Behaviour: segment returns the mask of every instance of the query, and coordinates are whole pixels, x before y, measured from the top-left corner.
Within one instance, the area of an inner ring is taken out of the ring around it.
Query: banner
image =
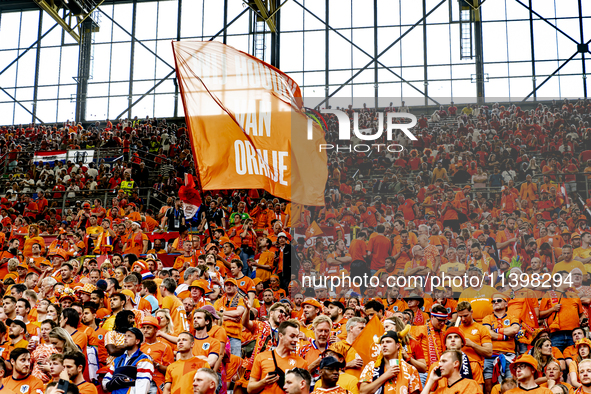
[[[233,189],[264,189],[277,197],[307,205],[324,206],[324,187],[328,177],[326,153],[317,151],[318,143],[324,141],[324,133],[319,125],[309,120],[302,110],[300,89],[290,77],[268,64],[256,58],[216,41],[188,41],[172,42],[178,80],[185,111],[193,153],[203,189],[208,190]]]
[[[326,245],[330,243],[334,243],[337,239],[337,235],[336,228],[331,226],[316,226],[319,228],[314,231],[320,231],[320,233],[310,234],[310,228],[300,227],[294,229],[295,235],[292,244],[296,244],[298,238],[305,238],[305,248],[314,247],[317,238],[321,238]],[[346,245],[350,245],[353,238],[351,232],[351,228],[347,226],[343,226],[344,235]],[[312,227],[315,222],[310,226]]]
[[[377,344],[375,339],[380,337],[385,333],[384,328],[376,313],[362,331],[353,343],[352,346],[363,360],[365,365],[371,361],[375,361],[381,352],[381,347]]]
[[[94,161],[94,150],[69,150],[67,151],[41,151],[35,152],[33,160],[36,165],[41,162],[48,163],[53,166],[57,160],[65,163],[68,159],[77,164],[80,163],[88,164]]]

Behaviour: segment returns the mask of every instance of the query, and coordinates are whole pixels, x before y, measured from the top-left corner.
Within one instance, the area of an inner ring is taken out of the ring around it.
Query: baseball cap
[[[337,307],[343,309],[341,310],[345,311],[345,307],[344,306],[341,302],[337,301],[325,301],[324,304],[325,307],[328,307],[329,305],[333,305]]]
[[[327,357],[323,358],[320,364],[319,368],[327,368],[334,367],[340,369],[344,368],[346,363],[338,361],[335,357],[331,356]]]
[[[198,309],[202,309],[207,311],[210,313],[211,313],[214,318],[214,319],[219,320],[220,318],[220,317],[215,309],[212,305],[205,305]]]
[[[26,330],[26,325],[24,322],[24,321],[17,319],[7,319],[6,321],[6,325],[9,326],[13,324],[19,325],[21,327],[25,330]]]
[[[143,342],[144,338],[143,334],[140,329],[139,329],[135,327],[130,327],[132,328],[128,328],[126,332],[130,332],[133,333],[136,338],[140,340],[140,342]]]
[[[238,286],[238,285],[237,281],[233,278],[227,278],[224,282],[224,284],[229,283],[231,283],[237,286]]]

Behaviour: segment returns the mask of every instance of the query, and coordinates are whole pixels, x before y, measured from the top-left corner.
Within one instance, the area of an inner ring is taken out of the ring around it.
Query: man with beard
[[[108,331],[101,327],[98,327],[96,323],[97,311],[97,304],[91,302],[84,303],[81,323],[90,328],[90,336],[88,336],[88,345],[89,345],[97,349],[98,359],[101,366],[104,366],[104,362],[108,356],[108,353],[105,346],[105,337]]]
[[[178,352],[177,354],[178,360],[168,366],[166,373],[163,394],[193,394],[192,382],[195,374],[191,372],[202,368],[210,368],[209,364],[205,361],[193,355],[192,351],[194,343],[194,339],[192,334],[188,332],[181,332],[178,337],[177,348]]]
[[[426,372],[433,364],[437,362],[444,350],[445,344],[443,335],[449,315],[446,308],[439,304],[434,304],[429,315],[430,318],[425,325],[415,327],[415,331],[413,331],[413,336],[421,345],[427,363],[416,363],[409,354],[405,357],[405,361],[414,366],[421,373]],[[427,375],[423,373],[422,377],[426,380]]]
[[[246,389],[249,381],[254,359],[261,353],[270,349],[274,349],[278,346],[279,340],[279,336],[278,327],[289,317],[285,304],[279,302],[272,305],[269,311],[268,321],[252,320],[250,314],[245,314],[243,321],[244,328],[252,333],[256,341],[252,357],[243,361],[242,366],[245,370],[245,373],[236,384]]]
[[[504,230],[497,233],[496,244],[501,256],[500,258],[509,261],[515,256],[514,245],[520,239],[519,232],[515,227],[516,222],[514,218],[510,217],[506,221],[506,227]]]
[[[405,361],[398,358],[401,345],[401,339],[395,331],[388,331],[380,338],[381,356],[375,361],[369,362],[365,367],[359,379],[360,385],[360,392],[369,394],[373,394],[379,391],[388,393],[392,392],[414,394],[419,393],[421,389],[420,377],[416,369]]]
[[[545,387],[540,387],[535,381],[538,374],[538,363],[534,357],[528,354],[524,354],[515,360],[510,366],[511,371],[518,381],[517,387],[508,391],[507,393],[514,394],[552,394],[551,390]]]
[[[245,314],[248,314],[244,300],[238,293],[238,286],[236,280],[232,278],[227,278],[224,283],[225,285],[225,295],[223,296],[214,303],[214,308],[221,313],[224,327],[229,338],[231,349],[231,353],[237,356],[241,356],[241,341],[242,321]]]
[[[315,318],[321,313],[322,309],[322,305],[316,299],[312,298],[306,298],[301,305],[303,309],[303,322],[306,327],[307,325],[309,330],[311,328],[309,327]]]
[[[582,386],[576,390],[575,394],[587,394],[591,393],[591,360],[585,359],[578,364],[579,380],[581,382]]]
[[[320,377],[322,380],[321,386],[314,390],[313,394],[348,394],[349,391],[341,387],[337,383],[340,375],[340,371],[344,368],[345,363],[338,360],[335,357],[329,356],[322,359],[320,363]]]
[[[67,373],[71,382],[77,386],[80,394],[97,394],[97,390],[95,385],[85,381],[83,374],[86,364],[86,359],[81,352],[72,352],[70,353],[66,353],[63,358],[63,363],[64,369]]]
[[[299,336],[299,324],[289,321],[283,321],[278,328],[278,344],[275,350],[262,352],[255,357],[247,389],[250,394],[257,394],[261,392],[275,394],[279,394],[283,393],[283,383],[278,384],[280,377],[276,371],[278,367],[283,371],[295,368],[307,368],[308,364],[305,360],[295,354]]]
[[[386,309],[391,312],[400,312],[408,308],[406,303],[400,295],[400,289],[396,286],[392,286],[387,293],[387,305]]]
[[[300,293],[296,293],[294,297],[294,306],[291,312],[291,318],[298,319],[296,320],[301,320],[303,313],[303,311],[302,304],[304,300],[304,296]]]
[[[28,394],[44,394],[44,386],[41,380],[31,375],[31,353],[25,348],[18,348],[11,351],[9,360],[12,367],[12,375],[8,377],[4,378],[3,384],[5,389],[9,390],[15,393]]]
[[[144,338],[142,333],[138,328],[130,327],[125,331],[125,352],[114,360],[114,363],[109,366],[109,369],[103,380],[102,385],[103,389],[114,394],[127,394],[129,387],[135,387],[135,394],[147,394],[150,388],[154,373],[154,367],[152,358],[142,352],[140,348]],[[137,375],[131,382],[122,381],[117,378],[113,379],[114,370],[123,366],[133,366],[137,368]]]
[[[341,302],[337,301],[325,301],[324,306],[328,308],[329,316],[332,322],[332,335],[335,336],[344,335],[345,331],[344,326],[348,320],[343,317],[345,307]]]
[[[446,288],[442,287],[438,287],[433,290],[433,299],[434,303],[438,304],[444,307],[447,312],[448,316],[450,320],[455,321],[455,309],[457,306],[457,302],[452,298],[447,297],[448,292]]]
[[[443,378],[447,380],[447,387],[440,387],[435,390],[435,394],[473,394],[475,393],[482,394],[482,390],[478,384],[472,379],[466,379],[461,375],[460,371],[462,356],[461,352],[454,350],[447,350],[442,355],[439,361],[439,368],[432,370],[426,385],[420,394],[430,394],[432,387],[437,385],[437,382]]]
[[[484,357],[491,357],[493,352],[490,332],[483,326],[472,319],[472,308],[469,302],[464,301],[459,303],[457,309],[458,317],[461,318],[461,324],[459,328],[465,338],[462,350],[469,358],[471,367],[473,370],[481,368],[484,362]],[[484,384],[483,375],[473,377],[480,384]]]
[[[211,329],[213,325],[213,317],[209,312],[203,309],[197,309],[194,314],[193,324],[195,331],[193,353],[193,355],[206,361],[212,367],[215,365],[221,353],[221,346],[220,341],[209,336],[208,333]]]
[[[310,342],[300,348],[298,355],[308,363],[308,369],[312,376],[312,383],[314,384],[320,377],[320,372],[318,368],[322,360],[322,354],[330,346],[329,339],[331,336],[332,320],[324,315],[320,315],[313,321],[314,335],[315,339],[310,339]]]
[[[468,262],[467,266],[475,266],[479,268],[483,273],[488,274],[490,271],[491,265],[494,266],[495,264],[494,260],[485,252],[483,252],[480,243],[474,241],[471,246],[471,257]]]
[[[18,348],[27,348],[29,342],[25,340],[26,328],[26,324],[21,320],[13,320],[9,319],[6,321],[6,325],[8,328],[8,334],[10,341],[6,345],[5,349],[1,356],[7,360],[12,351]]]
[[[151,389],[156,389],[156,387],[161,387],[165,380],[165,376],[168,365],[174,362],[173,348],[168,343],[158,340],[157,335],[159,328],[159,322],[154,316],[147,316],[141,321],[140,328],[144,336],[144,341],[141,346],[140,350],[152,358],[154,366],[153,385],[156,385]]]

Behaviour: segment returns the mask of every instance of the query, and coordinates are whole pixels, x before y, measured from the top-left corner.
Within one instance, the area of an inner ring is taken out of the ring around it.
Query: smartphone
[[[435,374],[439,377],[441,377],[441,368],[439,367],[438,366],[435,370]]]
[[[269,372],[268,375],[271,376],[276,376],[277,374],[277,372],[273,371],[271,372]]]
[[[69,383],[67,380],[59,379],[57,387],[57,390],[63,390],[64,393],[67,393],[69,387]]]

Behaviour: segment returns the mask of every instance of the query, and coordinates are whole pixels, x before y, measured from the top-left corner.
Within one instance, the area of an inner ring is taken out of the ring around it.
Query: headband
[[[440,319],[446,319],[448,318],[448,314],[436,313],[432,312],[429,314],[433,317]]]

